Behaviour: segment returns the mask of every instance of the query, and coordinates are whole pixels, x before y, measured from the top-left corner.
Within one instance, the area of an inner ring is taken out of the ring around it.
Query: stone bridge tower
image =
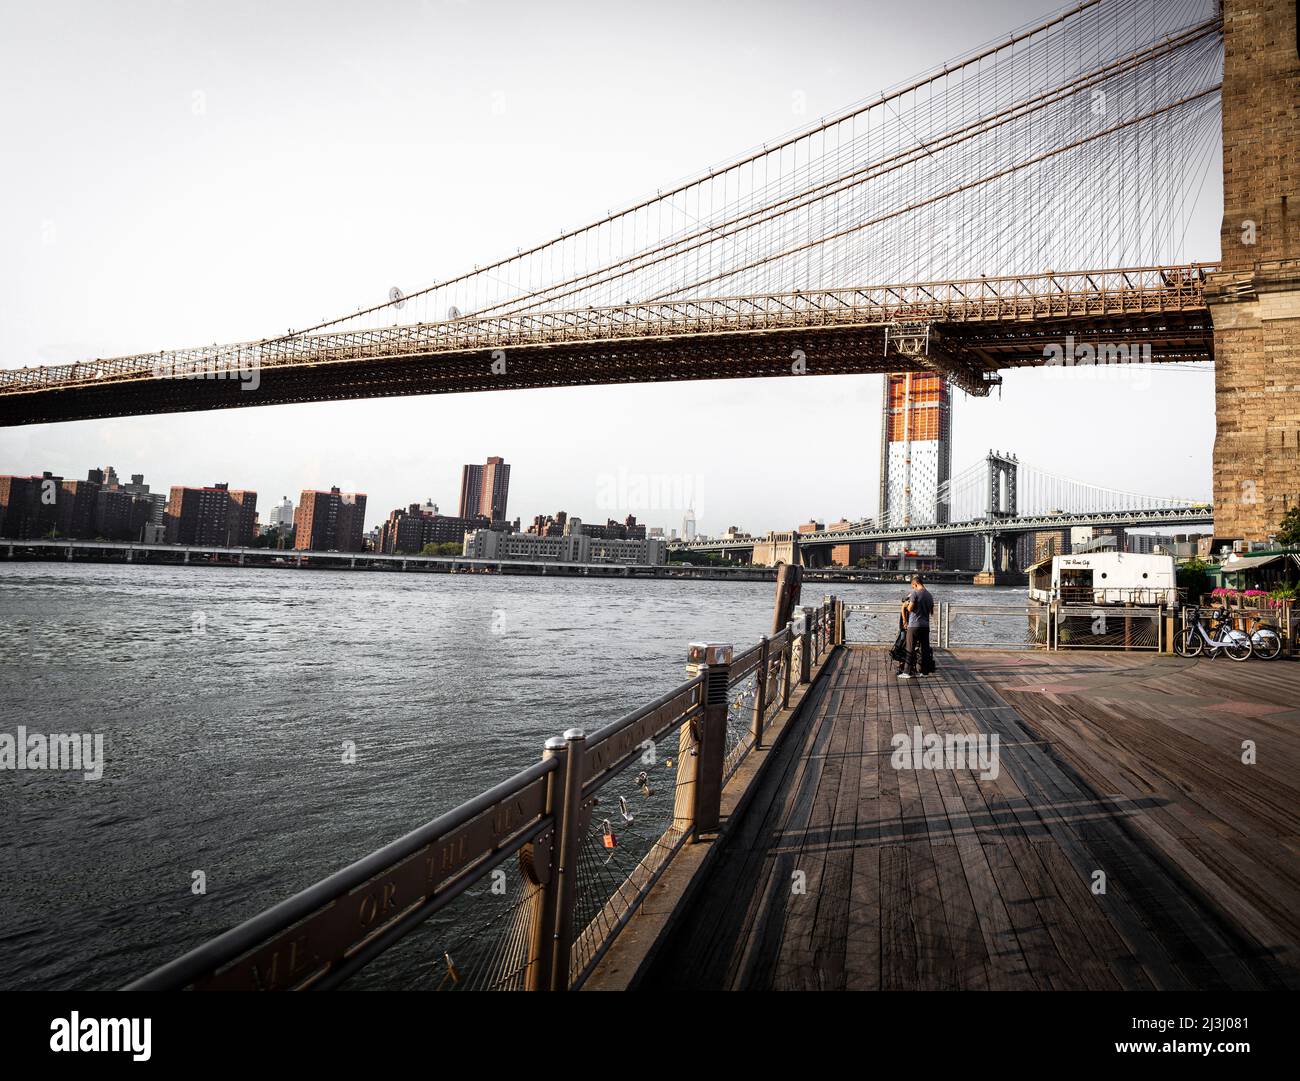
[[[1286,508],[1300,503],[1300,41],[1297,32],[1297,0],[1223,0],[1225,55],[1222,97],[1224,212],[1221,231],[1222,271],[1211,278],[1207,293],[1213,322],[1216,363],[1216,438],[1214,454],[1215,538],[1261,540],[1276,530]]]

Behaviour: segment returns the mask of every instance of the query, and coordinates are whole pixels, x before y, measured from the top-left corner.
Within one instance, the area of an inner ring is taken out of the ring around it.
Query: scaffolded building
[[[880,519],[882,526],[926,525],[949,520],[945,486],[951,472],[951,393],[949,383],[939,373],[895,373],[884,376],[880,494]],[[935,539],[890,542],[886,553],[897,555],[909,550],[921,555],[941,555]]]

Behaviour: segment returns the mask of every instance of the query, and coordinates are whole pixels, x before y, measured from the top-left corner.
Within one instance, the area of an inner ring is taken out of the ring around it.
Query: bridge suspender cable
[[[1079,4],[964,59],[945,65],[941,69],[845,111],[831,119],[792,134],[770,146],[765,146],[727,164],[713,169],[664,193],[659,193],[578,229],[561,233],[558,237],[438,283],[403,295],[402,302],[407,303],[438,290],[505,267],[588,232],[679,195],[697,186],[734,171],[871,110],[979,63],[1063,23],[1084,11],[1098,6],[1103,0],[1084,0]],[[390,300],[318,323],[288,334],[269,337],[250,344],[268,345],[325,329],[392,308],[396,301]]]

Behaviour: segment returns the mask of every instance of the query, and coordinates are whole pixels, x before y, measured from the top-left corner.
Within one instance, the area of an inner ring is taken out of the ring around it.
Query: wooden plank
[[[1095,822],[1086,827],[1093,849],[1103,847],[1113,860],[1136,831],[1144,835],[1161,862],[1173,859],[1185,872],[1173,894],[1161,884],[1172,881],[1160,862],[1147,859],[1125,859],[1125,876],[1112,882],[1122,889],[1125,881],[1143,880],[1143,893],[1155,907],[1169,941],[1175,941],[1166,920],[1173,919],[1185,924],[1177,942],[1193,941],[1191,953],[1184,949],[1183,962],[1194,985],[1255,986],[1270,985],[1280,976],[1266,965],[1249,973],[1235,956],[1251,951],[1226,940],[1240,931],[1253,935],[1265,954],[1280,942],[1295,942],[1265,919],[1247,895],[1258,890],[1256,878],[1240,863],[1251,846],[1242,836],[1222,849],[1244,877],[1232,881],[1216,873],[1189,852],[1186,841],[1193,837],[1209,839],[1223,836],[1222,823],[1193,815],[1186,785],[1154,785],[1142,773],[1161,752],[1159,745],[1149,745],[1139,757],[1122,749],[1108,750],[1110,790],[1142,806],[1136,813],[1117,812],[1118,838]],[[1054,702],[1038,703],[1039,724],[1072,727],[1086,717],[1086,730],[1093,731],[1105,712],[1098,703],[1071,702],[1069,710]],[[1218,919],[1206,920],[1204,902],[1235,914],[1236,931],[1228,931]],[[1088,760],[1087,735],[1068,740],[1073,755]],[[1266,868],[1275,857],[1254,868],[1266,882],[1278,882]],[[1216,959],[1209,973],[1194,955]],[[1294,896],[1294,885],[1281,894]]]
[[[1278,945],[1295,945],[1300,912],[1300,740],[1286,715],[1300,697],[1300,667],[1264,665],[1259,691],[1223,673],[1132,654],[942,654],[941,674],[930,680],[898,681],[884,650],[853,649],[837,653],[802,720],[777,753],[744,821],[729,830],[700,901],[661,955],[680,972],[658,986],[937,988],[1276,987],[1296,983],[1296,965]],[[925,733],[999,735],[1002,767],[996,780],[966,768],[896,770],[890,765],[891,737],[917,726]],[[1267,767],[1250,772],[1237,762],[1242,726],[1257,734],[1270,755]],[[789,878],[797,868],[807,875],[808,894],[791,895]],[[1108,873],[1105,894],[1090,890],[1094,870]]]
[[[1143,922],[1118,906],[1117,915],[1127,929],[1121,954],[1102,957],[1097,951],[1103,944],[1092,942],[1082,929],[1092,914],[1077,910],[1078,894],[1066,901],[1048,873],[1047,864],[1053,857],[1041,845],[1054,844],[1065,850],[1080,881],[1086,880],[1099,861],[1087,851],[1064,818],[1089,814],[1096,799],[1066,784],[1037,742],[1036,735],[1024,728],[1018,715],[985,683],[973,679],[957,692],[964,701],[979,701],[989,733],[997,732],[1002,743],[1001,776],[991,783],[976,779],[976,786],[1000,792],[1009,817],[1005,833],[1027,888],[1031,890],[1045,926],[1070,974],[1057,974],[1053,982],[1092,988],[1111,988],[1132,981],[1132,956],[1149,956],[1153,967],[1182,986]]]
[[[828,705],[807,756],[804,772],[785,820],[783,852],[788,857],[783,874],[787,889],[786,916],[774,949],[751,954],[753,977],[759,986],[780,989],[817,989],[822,977],[812,964],[811,942],[821,895],[826,843],[833,825],[834,804],[842,764],[835,758],[835,748],[843,746],[844,726],[838,723],[843,691],[839,678],[843,671],[842,664],[829,691]]]
[[[955,823],[949,816],[948,807],[940,788],[941,780],[949,780],[952,771],[946,767],[939,770],[924,770],[918,774],[925,817],[939,890],[953,954],[956,984],[959,989],[988,990],[988,956],[973,899],[966,877],[957,837],[964,827],[960,816]],[[926,732],[942,734],[947,722],[934,684],[927,681],[919,685],[913,693],[914,706]]]
[[[852,855],[849,914],[846,950],[846,988],[850,990],[878,990],[881,985],[881,903],[880,845],[882,804],[880,793],[881,753],[887,751],[886,726],[882,721],[880,680],[870,678],[877,667],[874,651],[853,650],[856,658],[854,700],[861,703],[863,753],[860,760],[857,806],[854,810],[855,840]]]
[[[1200,908],[1182,885],[1170,878],[1151,853],[1142,848],[1125,828],[1122,814],[1095,813],[1086,817],[1077,831],[1069,823],[1048,818],[1043,825],[1056,837],[1080,876],[1089,876],[1097,869],[1108,871],[1107,903],[1116,904],[1116,923],[1123,927],[1125,940],[1156,976],[1159,986],[1204,986],[1257,987],[1258,983],[1217,930],[1216,921]],[[1064,770],[1032,737],[1032,733],[1018,716],[1012,721],[1007,714],[1004,724],[1006,738],[1022,740],[1030,767],[1020,775],[1029,792],[1046,805],[1053,800],[1084,803],[1096,795]],[[1161,955],[1162,949],[1182,973],[1172,972]],[[1118,865],[1126,870],[1122,877],[1112,873]],[[1100,858],[1103,854],[1113,862],[1107,864]],[[1079,832],[1087,832],[1086,843]]]
[[[857,841],[857,806],[863,747],[862,686],[854,677],[860,666],[851,655],[839,685],[842,696],[835,720],[838,738],[832,741],[832,754],[839,758],[838,783],[825,841],[825,853],[817,898],[817,911],[809,944],[812,968],[818,973],[817,988],[828,990],[844,990],[847,985],[848,933],[854,851]]]
[[[816,751],[829,736],[828,715],[844,658],[843,654],[832,661],[814,692],[816,697],[808,703],[808,716],[802,740],[791,740],[787,751],[793,756],[780,788],[774,788],[764,826],[745,865],[753,885],[752,898],[743,922],[745,934],[738,938],[729,958],[724,985],[739,988],[770,987],[777,949],[785,931],[785,922],[796,897],[792,889],[799,853],[791,844],[792,835],[799,830],[796,809],[806,805],[804,793],[815,786],[821,760]],[[731,894],[718,894],[718,904],[725,915]]]
[[[924,986],[919,969],[919,945],[913,920],[911,900],[912,890],[908,868],[908,851],[905,843],[903,798],[899,772],[889,767],[887,760],[880,764],[879,832],[881,841],[880,856],[881,990],[912,989]],[[887,749],[897,725],[896,719],[901,709],[901,695],[896,681],[877,676],[882,742]]]

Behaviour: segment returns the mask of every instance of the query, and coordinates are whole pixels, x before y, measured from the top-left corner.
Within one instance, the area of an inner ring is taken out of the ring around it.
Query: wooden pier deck
[[[884,651],[853,646],[836,651],[795,725],[774,752],[740,821],[723,833],[709,866],[635,982],[645,988],[893,989],[1259,989],[1300,985],[1300,662],[1193,661],[1133,654],[940,652],[937,677],[897,681]],[[922,732],[999,735],[1001,769],[995,779],[966,768],[901,770],[891,765],[893,735]],[[1244,740],[1256,742],[1256,764],[1242,764]],[[1092,892],[1097,871],[1105,873],[1105,894]]]

